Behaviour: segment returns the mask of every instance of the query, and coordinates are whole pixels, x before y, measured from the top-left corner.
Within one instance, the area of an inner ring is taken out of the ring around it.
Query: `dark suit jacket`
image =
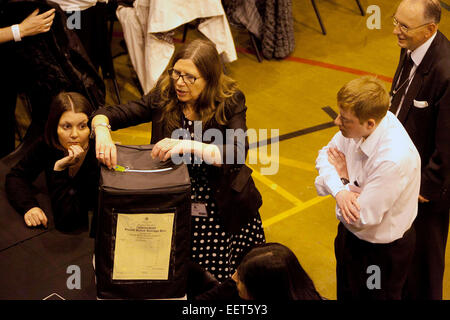
[[[246,112],[245,97],[242,92],[238,91],[232,97],[227,99],[225,103],[225,114],[228,121],[226,125],[219,125],[214,118],[206,124],[203,123],[203,132],[208,129],[213,128],[220,130],[223,138],[223,144],[216,144],[220,149],[224,165],[216,170],[214,177],[210,182],[216,191],[216,199],[220,215],[226,229],[235,233],[253,217],[257,216],[258,209],[262,204],[262,198],[251,177],[252,170],[244,164],[240,164],[236,161],[243,156],[244,162],[249,147],[247,138],[243,141],[231,136],[229,129],[247,131],[246,122]],[[125,104],[101,108],[94,113],[91,118],[98,114],[106,115],[110,122],[111,128],[115,130],[147,122],[152,122],[151,144],[155,144],[166,137],[170,138],[172,133],[168,131],[163,119],[163,108],[160,104],[159,92],[153,91],[136,101],[129,102]],[[226,164],[226,158],[234,159],[234,164]],[[227,156],[227,151],[231,151],[235,154]],[[232,143],[233,147],[229,148]]]
[[[450,204],[450,71],[450,42],[439,30],[436,36],[419,66],[407,92],[398,117],[413,141],[420,154],[422,163],[421,187],[420,194],[426,198],[433,201],[443,200]],[[402,49],[399,64],[394,77],[391,93],[397,82],[406,54],[406,49]],[[427,107],[418,107],[414,105],[414,100],[428,103]]]

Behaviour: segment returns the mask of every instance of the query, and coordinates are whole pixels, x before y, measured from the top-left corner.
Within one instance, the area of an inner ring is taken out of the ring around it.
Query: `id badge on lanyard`
[[[205,203],[196,202],[192,202],[191,205],[191,215],[195,217],[207,217],[208,215],[206,205]]]

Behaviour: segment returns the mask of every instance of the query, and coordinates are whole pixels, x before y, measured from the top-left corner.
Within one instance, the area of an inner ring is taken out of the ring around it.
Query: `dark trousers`
[[[441,300],[443,291],[443,282],[445,262],[445,255],[449,226],[449,205],[441,202],[429,202],[427,203],[419,203],[418,215],[414,223],[417,237],[415,255],[414,253],[413,263],[407,278],[407,282],[404,294],[404,299],[423,300]]]
[[[338,227],[338,232],[335,242],[335,252],[337,263],[336,271],[337,279],[337,300],[401,300],[402,294],[406,280],[407,272],[411,266],[414,251],[415,241],[415,232],[413,226],[406,232],[403,237],[391,243],[383,244],[376,244],[361,240],[352,233],[346,229],[341,222]]]

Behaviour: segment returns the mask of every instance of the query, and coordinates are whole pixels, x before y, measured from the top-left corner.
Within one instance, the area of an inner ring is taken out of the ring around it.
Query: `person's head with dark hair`
[[[317,291],[311,279],[302,267],[294,253],[284,245],[277,243],[266,243],[253,248],[248,252],[242,260],[237,270],[232,277],[236,284],[239,292],[239,296],[243,299],[250,300],[320,300],[321,296]]]
[[[88,147],[90,131],[88,125],[88,119],[94,109],[87,99],[81,94],[74,92],[61,92],[52,101],[50,108],[49,114],[45,129],[44,137],[47,144],[54,148],[67,151],[71,145],[80,145],[84,150]]]

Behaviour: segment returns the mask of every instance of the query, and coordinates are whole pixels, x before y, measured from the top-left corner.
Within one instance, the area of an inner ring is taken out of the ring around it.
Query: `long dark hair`
[[[85,113],[89,117],[94,110],[94,109],[87,99],[82,95],[76,92],[62,92],[54,97],[50,106],[49,116],[48,117],[45,128],[44,137],[45,142],[50,146],[56,149],[61,149],[62,147],[60,145],[57,132],[57,128],[61,117],[64,112],[68,111],[72,111],[76,113]]]
[[[239,279],[245,286],[250,297],[254,300],[320,300],[321,296],[317,291],[311,279],[302,267],[294,253],[290,249],[283,245],[278,243],[266,243],[257,246],[250,250],[242,260],[237,270]]]
[[[196,102],[194,109],[200,116],[202,122],[206,123],[214,118],[218,124],[223,125],[227,122],[226,116],[225,103],[226,99],[232,97],[237,90],[237,82],[223,73],[223,66],[220,57],[214,44],[208,40],[197,39],[180,48],[175,54],[171,62],[168,66],[167,70],[173,67],[178,60],[183,59],[190,59],[194,64],[204,79],[205,79],[206,85]],[[159,79],[151,93],[159,95],[160,105],[164,110],[162,120],[164,120],[169,133],[181,126],[181,105],[177,99],[174,83],[166,71]]]

